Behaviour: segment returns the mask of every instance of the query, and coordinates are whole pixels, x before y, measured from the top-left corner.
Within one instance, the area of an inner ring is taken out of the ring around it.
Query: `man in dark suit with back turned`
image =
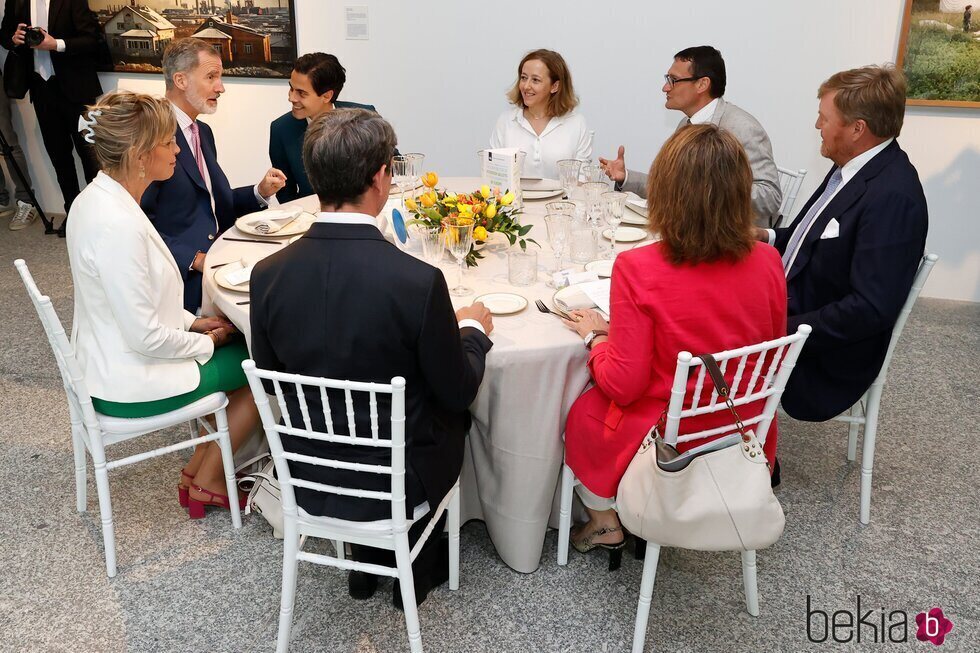
[[[434,509],[456,482],[462,466],[465,435],[469,426],[469,409],[482,381],[493,323],[488,310],[480,303],[454,311],[442,271],[401,251],[384,239],[374,222],[388,199],[391,180],[390,164],[397,143],[391,126],[374,112],[356,109],[325,113],[308,127],[303,148],[304,165],[322,208],[317,220],[302,238],[257,264],[251,276],[251,353],[259,367],[288,373],[386,383],[397,375],[406,378],[406,498],[409,517],[423,503]],[[297,503],[310,513],[358,521],[390,519],[390,502],[334,495],[296,488]],[[438,526],[413,564],[417,601],[448,577],[448,552]],[[389,477],[291,462],[295,476],[321,483],[389,491]],[[389,464],[389,450],[343,446],[283,436],[286,450],[313,455],[318,451],[356,463]],[[348,590],[356,598],[369,598],[376,589],[377,577],[351,571]],[[347,433],[343,392],[327,391],[336,433]],[[352,545],[355,560],[392,565],[393,552]],[[316,429],[326,431],[319,393],[307,392],[308,413]],[[390,437],[390,400],[378,397],[380,437]],[[286,403],[293,419],[303,421],[294,388],[286,385]],[[371,433],[366,396],[356,421],[357,433]],[[416,541],[429,520],[422,516],[409,531],[410,546]],[[400,591],[396,583],[394,602],[400,604]]]
[[[292,106],[291,111],[284,114],[271,123],[270,134],[269,155],[273,167],[282,170],[287,179],[286,184],[277,194],[278,201],[283,203],[313,194],[313,189],[303,166],[302,157],[302,145],[308,124],[324,113],[333,109],[358,108],[376,111],[374,106],[336,100],[346,83],[346,72],[335,55],[319,52],[304,54],[295,61],[290,77],[288,99]]]
[[[821,85],[818,94],[820,101],[816,127],[822,135],[821,154],[834,162],[833,168],[790,226],[775,230],[760,230],[760,239],[768,238],[782,254],[788,289],[788,333],[794,333],[800,324],[809,324],[813,329],[785,389],[781,404],[789,415],[805,421],[824,421],[842,413],[859,400],[881,370],[893,328],[910,290],[925,247],[928,224],[926,200],[916,171],[896,140],[904,119],[906,84],[903,74],[893,67],[868,66],[836,73]]]
[[[81,160],[85,179],[90,182],[98,171],[98,165],[92,152],[78,132],[78,120],[85,106],[93,104],[102,91],[98,76],[96,55],[100,28],[96,15],[90,10],[87,0],[6,0],[3,19],[0,25],[0,43],[7,49],[16,51],[25,76],[29,76],[30,96],[38,122],[44,145],[56,174],[66,213],[80,191],[73,153],[73,147]],[[28,46],[25,42],[25,29],[31,26],[41,28],[44,38],[38,45]],[[57,232],[63,237],[66,229],[63,223]]]
[[[218,163],[214,137],[209,125],[197,120],[198,115],[216,113],[219,96],[224,92],[221,59],[205,41],[194,38],[176,40],[167,49],[162,60],[167,98],[172,104],[177,122],[176,142],[180,149],[174,174],[167,180],[151,184],[141,199],[141,206],[171,251],[184,279],[184,308],[194,313],[200,307],[205,256],[219,233],[231,227],[239,217],[266,208],[270,197],[284,185],[285,179],[282,172],[272,167],[258,184],[233,189]]]

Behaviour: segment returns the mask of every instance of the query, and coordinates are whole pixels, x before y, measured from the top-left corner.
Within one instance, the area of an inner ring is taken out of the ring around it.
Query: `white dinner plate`
[[[241,261],[226,264],[214,272],[214,279],[218,286],[231,291],[245,293],[249,293],[250,285],[248,281],[237,285],[231,284],[226,278],[227,274],[244,269]]]
[[[552,298],[552,304],[562,311],[578,310],[592,308],[596,307],[595,303],[576,285],[572,285],[558,290],[554,294]]]
[[[277,238],[300,235],[306,232],[316,219],[314,215],[304,211],[297,218],[274,233],[269,234],[257,232],[254,227],[246,224],[246,220],[265,212],[264,211],[240,217],[235,224],[236,228],[243,233],[250,236],[270,238]]]
[[[604,260],[596,260],[585,264],[584,269],[587,271],[595,272],[601,278],[607,278],[611,277],[614,260],[609,259]]]
[[[645,226],[648,221],[646,213],[642,213],[630,211],[626,211],[622,217],[621,221],[624,224],[630,225]]]
[[[527,299],[519,295],[512,293],[489,293],[477,297],[474,301],[482,302],[493,315],[511,315],[522,311],[527,307],[528,303]]]
[[[625,226],[620,226],[616,231],[616,241],[625,243],[632,242],[637,242],[646,239],[649,235],[647,231],[636,227]],[[609,240],[612,240],[613,229],[609,228],[602,232],[603,237]]]
[[[523,192],[534,191],[550,191],[563,190],[560,181],[556,179],[542,178],[534,178],[522,177],[520,182]]]
[[[524,200],[540,200],[563,196],[564,191],[560,188],[556,190],[523,190],[522,195]]]

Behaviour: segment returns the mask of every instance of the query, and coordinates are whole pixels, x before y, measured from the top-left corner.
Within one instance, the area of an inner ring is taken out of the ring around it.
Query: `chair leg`
[[[741,552],[744,590],[747,610],[750,615],[754,617],[759,617],[759,612],[757,578],[756,553],[754,550]]]
[[[858,433],[861,425],[853,422],[849,424],[848,437],[847,460],[852,462],[856,459],[857,441]],[[863,412],[862,401],[860,400],[851,407],[850,416],[854,418],[861,417]]]
[[[419,653],[423,651],[414,585],[414,580],[411,563],[411,558],[407,533],[402,533],[396,536],[395,549],[396,562],[406,624],[411,653]]]
[[[450,501],[448,508],[447,525],[449,533],[449,590],[458,590],[459,586],[460,564],[460,501],[459,488],[454,489],[454,495]]]
[[[217,441],[221,452],[222,464],[226,480],[226,487],[234,530],[241,528],[241,517],[238,499],[237,483],[235,478],[233,453],[231,448],[227,417],[226,412],[223,408],[215,412],[217,431],[221,434]]]
[[[860,523],[867,525],[870,520],[870,507],[875,444],[880,401],[883,388],[881,384],[872,384],[867,396],[866,413],[862,457],[860,500]]]
[[[298,549],[298,537],[295,525],[286,524],[284,528],[283,561],[283,567],[280,616],[277,643],[277,653],[286,653],[288,650],[290,633],[294,607],[298,561],[297,557]]]
[[[76,491],[76,508],[78,512],[85,512],[87,505],[87,466],[85,446],[81,436],[81,429],[85,427],[81,424],[76,425],[72,424],[72,439],[75,469]]]
[[[94,469],[99,502],[107,571],[107,576],[111,578],[117,574],[115,549],[114,528],[112,515],[111,500],[108,478],[108,471],[104,460],[94,464]]]
[[[192,419],[187,422],[190,440],[199,437],[200,434],[198,428],[197,421],[196,419]]]
[[[574,483],[574,476],[571,470],[567,465],[563,464],[561,478],[560,504],[558,538],[558,545],[557,564],[562,566],[567,565],[568,560],[571,519],[572,495]]]
[[[343,541],[339,540],[333,540],[336,556],[340,560],[345,560],[345,545]]]
[[[644,648],[647,625],[660,551],[660,546],[652,542],[647,543],[644,565],[641,579],[640,592],[635,623],[633,643],[632,653],[642,653]]]

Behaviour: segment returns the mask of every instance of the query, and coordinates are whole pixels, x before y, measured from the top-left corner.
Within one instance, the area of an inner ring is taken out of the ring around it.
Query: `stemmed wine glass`
[[[469,252],[473,242],[474,223],[471,218],[447,218],[443,223],[445,234],[446,245],[452,255],[456,258],[458,266],[457,283],[450,291],[451,295],[459,297],[472,294],[472,290],[463,285],[463,271],[464,261]]]
[[[564,191],[565,198],[570,198],[572,193],[573,189],[577,187],[582,164],[581,160],[573,159],[564,159],[557,162],[559,181]]]
[[[551,277],[547,282],[548,286],[553,288],[557,287],[553,276],[562,270],[562,263],[566,247],[568,243],[571,218],[568,213],[560,212],[553,212],[545,215],[545,221],[547,229],[549,241],[552,247],[555,259],[555,268]]]
[[[401,205],[404,211],[405,201],[405,192],[410,189],[414,189],[416,182],[421,175],[425,155],[420,153],[409,153],[405,154],[395,155],[392,160],[392,173],[393,181],[399,189],[401,198]]]
[[[622,192],[613,191],[604,193],[600,196],[603,202],[606,221],[612,227],[611,231],[610,246],[603,255],[603,258],[615,259],[616,255],[615,249],[616,241],[617,227],[621,224],[625,209],[625,203],[627,198],[627,194]]]

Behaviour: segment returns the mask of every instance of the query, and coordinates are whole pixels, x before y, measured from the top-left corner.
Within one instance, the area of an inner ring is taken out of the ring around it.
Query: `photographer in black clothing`
[[[66,215],[80,189],[72,150],[76,150],[82,162],[85,179],[90,182],[99,169],[91,151],[78,132],[78,119],[85,105],[93,104],[102,91],[97,72],[96,53],[98,48],[100,27],[95,14],[90,10],[87,0],[6,0],[3,19],[0,25],[0,45],[16,54],[15,65],[19,70],[11,71],[9,65],[4,79],[7,95],[20,98],[29,89],[45,148],[54,168],[63,197]],[[59,230],[59,235],[64,235],[64,223]]]

